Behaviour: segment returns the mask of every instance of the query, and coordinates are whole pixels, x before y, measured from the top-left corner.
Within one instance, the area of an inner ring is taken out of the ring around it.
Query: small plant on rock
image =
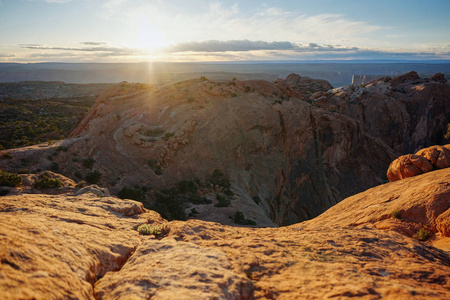
[[[401,217],[401,212],[398,210],[393,210],[391,214],[393,218],[400,219]]]
[[[58,188],[63,186],[63,185],[62,181],[56,178],[51,178],[47,176],[49,175],[44,174],[42,178],[38,180],[35,181],[34,186],[34,187],[38,189],[51,188]]]
[[[0,170],[0,185],[14,187],[18,186],[22,184],[22,177],[17,174],[14,173],[4,172]]]
[[[430,232],[424,228],[421,228],[413,237],[420,241],[426,241],[430,236]]]
[[[165,224],[158,225],[142,224],[137,229],[137,230],[140,234],[147,235],[153,235],[156,237],[161,235],[165,235],[167,233],[167,229]]]

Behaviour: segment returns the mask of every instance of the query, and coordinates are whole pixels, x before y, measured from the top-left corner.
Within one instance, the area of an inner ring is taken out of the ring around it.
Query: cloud
[[[12,54],[4,54],[0,53],[0,58],[7,58],[16,57],[16,55]]]
[[[96,46],[101,45],[105,45],[108,43],[102,42],[81,42],[81,44],[88,45]]]
[[[305,42],[313,40],[322,43],[339,44],[345,40],[352,41],[359,39],[367,39],[368,33],[382,29],[382,27],[361,21],[354,21],[351,17],[340,14],[327,14],[309,15],[296,11],[290,11],[282,8],[264,5],[255,5],[253,9],[244,11],[237,4],[226,5],[217,0],[213,2],[194,0],[192,5],[196,6],[195,13],[184,5],[175,5],[169,1],[141,1],[138,6],[134,1],[111,0],[103,5],[103,16],[109,20],[119,20],[125,27],[142,28],[154,28],[161,31],[166,43],[187,43],[194,41],[223,40],[223,41],[238,40],[275,41],[282,36],[284,40],[295,42]]]
[[[321,51],[354,51],[359,49],[356,47],[344,47],[329,45],[320,45],[316,43],[309,43],[304,45],[285,41],[273,42],[261,41],[239,40],[220,41],[216,40],[208,40],[210,41],[181,43],[173,45],[165,49],[166,51],[171,53],[178,52],[217,52],[240,51],[271,50],[293,50],[298,52]]]
[[[20,47],[22,48],[36,50],[47,50],[68,51],[91,52],[96,52],[100,56],[106,57],[107,56],[128,56],[138,54],[142,54],[138,50],[130,48],[123,48],[104,46],[82,47],[60,47],[37,45],[21,44]],[[96,45],[100,43],[93,42],[85,42],[89,44],[86,45]],[[105,43],[101,43],[100,45],[102,45]]]

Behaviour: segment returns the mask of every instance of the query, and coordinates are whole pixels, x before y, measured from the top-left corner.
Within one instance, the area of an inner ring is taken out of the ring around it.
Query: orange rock
[[[398,158],[391,163],[387,172],[387,176],[390,181],[398,180],[418,175],[432,170],[433,166],[438,169],[446,168],[450,166],[450,143],[449,145],[439,146],[440,145],[433,146],[419,150],[416,154],[405,155]]]
[[[411,154],[405,155],[400,157],[392,162],[387,172],[387,176],[390,181],[394,181],[418,175],[427,172],[431,171],[433,167],[429,161],[425,158],[418,155]]]
[[[448,210],[440,215],[436,220],[436,228],[445,236],[450,237],[450,209],[448,209]],[[450,192],[448,196],[449,198],[447,199],[450,199]]]

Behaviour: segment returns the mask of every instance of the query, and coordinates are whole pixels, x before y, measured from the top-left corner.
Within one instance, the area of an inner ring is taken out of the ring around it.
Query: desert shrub
[[[234,194],[229,188],[225,190],[224,193],[225,195],[230,197],[234,196]]]
[[[231,186],[230,180],[228,177],[227,178],[223,172],[217,169],[215,169],[212,174],[209,180],[211,184],[221,187],[225,189],[229,189]]]
[[[186,193],[194,193],[197,191],[197,187],[194,182],[187,180],[183,180],[179,182],[177,186],[179,192],[183,194]]]
[[[255,225],[256,223],[255,221],[250,219],[246,219],[242,211],[236,211],[233,217],[233,219],[234,223],[242,225]]]
[[[447,134],[446,132],[445,137],[446,139],[450,139],[450,123],[448,123],[447,128]]]
[[[14,173],[4,172],[0,170],[0,185],[13,187],[18,186],[22,184],[22,177],[17,174]]]
[[[218,202],[215,206],[218,207],[227,207],[231,205],[231,204],[230,200],[225,197],[221,195],[217,194],[216,197],[216,198]]]
[[[92,172],[90,172],[88,173],[85,178],[86,182],[90,183],[91,184],[97,184],[99,182],[100,178],[102,175],[102,173],[96,170]]]
[[[252,90],[250,86],[246,86],[245,88],[245,92],[248,93],[250,93]]]
[[[419,231],[418,230],[414,236],[414,238],[415,238],[420,241],[424,241],[428,239],[430,236],[430,232],[424,228],[421,228]]]
[[[1,154],[1,158],[6,159],[13,159],[13,155],[11,153],[7,152]]]
[[[201,76],[200,79],[202,81],[207,81],[208,80],[205,76]]]
[[[239,224],[243,224],[245,220],[245,218],[243,212],[239,211],[236,211],[233,218],[234,223]]]
[[[199,214],[200,213],[196,210],[195,206],[194,209],[193,207],[188,215],[188,217],[193,217]]]
[[[82,188],[86,186],[87,185],[86,181],[81,181],[77,183],[75,187],[78,188]]]
[[[186,215],[182,204],[177,197],[177,188],[171,188],[173,189],[163,190],[159,193],[156,194],[156,202],[152,209],[160,213],[162,217],[170,221],[173,220],[186,220]]]
[[[149,129],[141,133],[145,136],[150,137],[156,137],[160,136],[165,132],[162,129],[158,128],[154,129]]]
[[[51,178],[46,175],[43,175],[41,179],[35,181],[34,183],[34,187],[38,189],[51,188],[58,188],[63,186],[63,184],[60,179],[55,178]]]
[[[173,132],[169,132],[164,134],[164,139],[165,141],[169,140],[173,135],[174,137],[174,133]]]
[[[30,173],[29,169],[20,169],[18,172],[18,174],[29,174]]]
[[[188,100],[189,103],[191,103],[195,101],[195,98],[193,97],[189,97]]]
[[[401,212],[398,210],[393,210],[391,214],[393,218],[400,219],[401,215]]]
[[[140,234],[147,235],[154,235],[155,237],[159,236],[164,235],[167,233],[167,229],[165,224],[158,225],[142,224],[137,229],[137,230]]]
[[[79,171],[75,171],[74,174],[75,177],[79,179],[83,178],[83,174]]]
[[[137,189],[126,187],[125,187],[118,193],[118,197],[122,199],[130,199],[138,201],[143,201],[145,198],[145,194],[141,189]]]
[[[91,158],[88,158],[84,159],[82,163],[83,167],[90,169],[91,169],[96,161],[94,160],[96,159]]]
[[[212,201],[208,199],[197,194],[191,194],[189,197],[189,201],[194,204],[211,204],[212,202]]]

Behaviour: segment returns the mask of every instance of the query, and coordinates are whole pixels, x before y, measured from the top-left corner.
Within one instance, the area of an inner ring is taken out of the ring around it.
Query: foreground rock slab
[[[138,202],[110,197],[99,197],[89,193],[78,196],[60,195],[17,195],[0,197],[0,299],[346,299],[354,297],[361,299],[450,299],[450,252],[433,247],[437,238],[445,244],[450,190],[450,169],[447,168],[377,187],[346,199],[314,220],[280,228],[250,228],[226,226],[216,223],[197,220],[165,222],[157,213],[145,209]],[[166,223],[167,233],[163,236],[139,235],[136,227],[146,223],[156,225]],[[407,229],[416,226],[430,229],[431,239],[423,243],[410,237]],[[399,209],[402,215],[399,219],[390,216],[393,209]],[[388,224],[404,224],[396,227]]]

